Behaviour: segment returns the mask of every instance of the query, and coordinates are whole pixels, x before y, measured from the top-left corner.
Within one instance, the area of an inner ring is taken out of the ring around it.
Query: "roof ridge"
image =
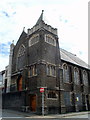
[[[61,49],[77,57],[77,55],[64,49],[63,48],[59,48]]]
[[[90,69],[87,63],[78,57],[69,52],[68,51],[61,48],[61,58],[64,60],[72,63],[83,67],[86,68]],[[66,56],[66,57],[65,58],[65,56]]]

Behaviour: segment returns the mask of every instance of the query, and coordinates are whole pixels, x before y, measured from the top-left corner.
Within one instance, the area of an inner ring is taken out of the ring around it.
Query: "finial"
[[[23,27],[23,31],[25,31],[25,27]]]
[[[42,14],[44,11],[45,10],[42,10]]]
[[[12,44],[14,44],[14,40],[12,40]]]

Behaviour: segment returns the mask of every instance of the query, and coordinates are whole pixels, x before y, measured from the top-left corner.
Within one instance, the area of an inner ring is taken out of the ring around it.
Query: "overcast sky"
[[[65,49],[66,50],[75,54],[80,58],[86,62],[88,63],[88,0],[1,0],[0,3],[0,65],[0,71],[5,69],[5,66],[7,66],[9,61],[8,57],[9,55],[9,51],[10,45],[14,39],[14,43],[16,44],[16,43],[19,38],[19,37],[23,30],[23,27],[25,27],[25,31],[27,32],[27,29],[33,27],[35,24],[40,15],[42,10],[44,10],[44,18],[45,22],[53,27],[58,29],[58,32],[60,47]]]

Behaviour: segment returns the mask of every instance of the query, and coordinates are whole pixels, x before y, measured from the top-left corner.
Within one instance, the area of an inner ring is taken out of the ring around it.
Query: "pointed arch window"
[[[22,44],[19,49],[18,53],[18,57],[22,56],[23,54],[24,56],[25,50],[25,46]]]
[[[81,84],[80,83],[79,70],[76,66],[74,69],[74,83],[77,85]]]
[[[45,42],[46,42],[54,46],[56,46],[56,42],[55,38],[51,35],[50,34],[46,34],[45,37]]]
[[[36,34],[32,36],[29,40],[29,47],[39,42],[39,34]]]
[[[70,82],[69,69],[68,65],[65,63],[63,65],[63,81],[67,83]]]
[[[37,76],[37,66],[35,65],[33,65],[29,67],[28,76],[30,77]]]
[[[83,84],[86,86],[88,86],[88,75],[86,71],[84,69],[83,72]]]
[[[22,69],[22,68],[25,64],[25,51],[26,49],[24,45],[22,43],[21,46],[19,48],[17,55],[16,67],[17,71],[18,69]]]
[[[47,72],[46,70],[47,74],[47,75],[55,77],[56,75],[56,67],[54,65],[50,65],[50,64],[46,66],[47,70],[46,68]]]

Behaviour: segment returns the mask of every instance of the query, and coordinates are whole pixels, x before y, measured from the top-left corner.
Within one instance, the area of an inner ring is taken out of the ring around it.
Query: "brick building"
[[[16,45],[15,46],[12,42],[11,46],[9,64],[9,77],[7,83],[9,83],[10,88],[7,92],[3,94],[3,108],[13,109],[17,109],[20,110],[24,108],[22,107],[28,106],[29,110],[38,114],[42,113],[42,93],[40,93],[40,88],[44,86],[44,106],[45,114],[54,113],[63,113],[77,111],[81,111],[90,110],[90,69],[86,63],[81,60],[75,55],[63,49],[59,48],[59,42],[56,28],[52,28],[51,26],[46,24],[43,19],[43,12],[42,12],[38,20],[34,26],[34,27],[30,29],[29,28],[27,33],[23,30]]]

